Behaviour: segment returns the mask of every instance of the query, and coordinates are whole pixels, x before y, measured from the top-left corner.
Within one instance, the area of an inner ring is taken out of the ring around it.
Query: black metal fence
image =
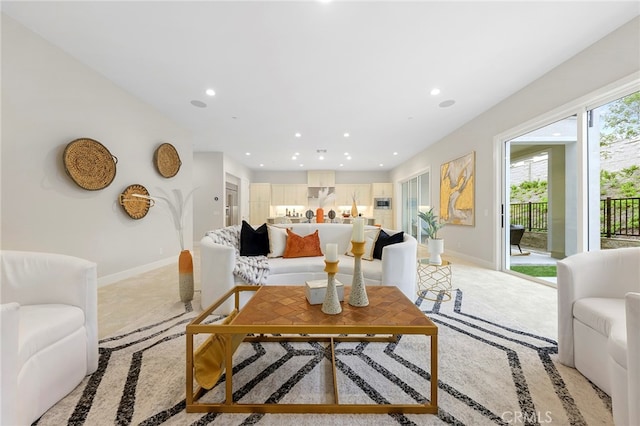
[[[609,238],[612,236],[640,236],[640,198],[608,198],[601,200],[600,206],[601,228],[601,235],[605,236]]]
[[[601,235],[608,238],[615,236],[636,237],[640,236],[640,198],[637,197],[633,198],[607,198],[600,201],[600,213]],[[530,202],[528,203],[515,203],[510,205],[510,215],[512,224],[521,224],[529,231],[547,231],[548,202]]]
[[[547,217],[548,207],[547,202],[527,202],[529,203],[510,204],[510,216],[512,224],[519,224],[524,226],[527,231],[543,231],[547,230]]]

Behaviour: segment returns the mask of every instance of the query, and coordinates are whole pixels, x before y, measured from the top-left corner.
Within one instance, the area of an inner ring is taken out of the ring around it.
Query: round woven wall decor
[[[163,177],[168,178],[175,176],[178,172],[181,165],[181,161],[178,153],[174,146],[168,143],[163,143],[154,151],[154,162],[158,171]]]
[[[64,150],[63,158],[65,170],[74,182],[82,188],[88,190],[99,190],[108,186],[114,179],[116,171],[117,158],[110,153],[109,150],[100,143],[92,139],[86,138],[80,138],[69,143]]]
[[[134,184],[127,187],[120,196],[119,201],[127,215],[134,219],[140,219],[146,216],[151,206],[154,206],[154,201],[150,199],[137,197],[132,194],[142,195],[148,197],[149,193],[144,186],[138,184]]]

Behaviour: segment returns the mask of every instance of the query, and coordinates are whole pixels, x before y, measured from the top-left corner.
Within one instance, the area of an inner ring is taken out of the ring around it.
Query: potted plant
[[[430,256],[429,263],[437,265],[441,265],[442,263],[441,255],[444,250],[444,240],[437,237],[438,230],[445,226],[445,224],[439,221],[438,216],[434,215],[433,208],[426,212],[419,212],[418,216],[422,221],[422,229],[428,238],[428,248]]]

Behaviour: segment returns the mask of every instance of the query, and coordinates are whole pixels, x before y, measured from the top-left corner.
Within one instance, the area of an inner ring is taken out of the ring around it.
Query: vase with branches
[[[351,195],[352,200],[351,215],[353,218],[358,217],[357,200],[357,193],[355,190]]]
[[[185,197],[181,189],[173,189],[170,194],[161,189],[158,190],[164,195],[155,195],[148,198],[159,200],[165,205],[170,214],[175,230],[176,230],[181,251],[179,257],[179,291],[181,301],[185,303],[193,300],[194,290],[193,267],[193,260],[190,251],[185,249],[184,238],[184,227],[187,209],[188,204],[195,190],[194,187]]]
[[[335,193],[329,193],[329,188],[325,187],[320,189],[318,193],[318,207],[316,211],[316,223],[320,223],[324,222],[324,207],[335,199]]]

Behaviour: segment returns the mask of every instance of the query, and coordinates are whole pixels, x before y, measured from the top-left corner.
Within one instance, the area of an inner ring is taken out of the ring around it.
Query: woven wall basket
[[[154,200],[134,196],[134,194],[149,197],[149,191],[143,186],[138,184],[134,184],[127,187],[119,197],[119,202],[127,215],[134,219],[140,219],[146,216],[150,208],[155,204]]]
[[[174,146],[168,143],[163,143],[154,151],[154,162],[158,171],[163,177],[168,178],[175,176],[178,172],[182,163],[178,153]]]
[[[114,179],[116,171],[117,158],[110,153],[109,150],[100,143],[92,139],[86,138],[80,138],[69,143],[64,150],[63,158],[65,170],[74,182],[82,188],[88,190],[99,190],[108,186]]]

